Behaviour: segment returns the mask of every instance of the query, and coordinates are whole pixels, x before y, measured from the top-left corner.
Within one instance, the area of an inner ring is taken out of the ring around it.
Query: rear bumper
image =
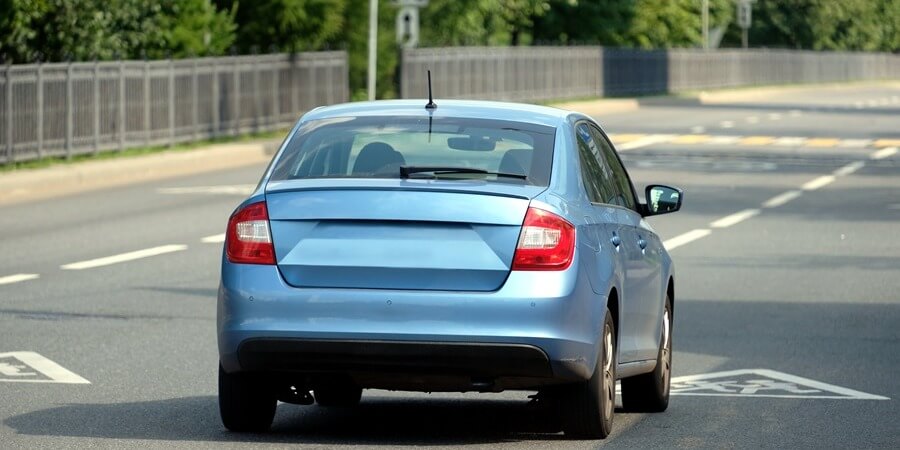
[[[512,272],[502,288],[493,292],[406,291],[363,289],[297,289],[286,284],[275,267],[224,263],[218,302],[217,328],[220,363],[226,372],[251,371],[305,373],[395,374],[409,380],[419,375],[473,378],[523,378],[519,386],[548,384],[589,378],[597,359],[599,328],[605,309],[605,298],[594,293],[585,276],[577,276],[577,258],[568,272]]]

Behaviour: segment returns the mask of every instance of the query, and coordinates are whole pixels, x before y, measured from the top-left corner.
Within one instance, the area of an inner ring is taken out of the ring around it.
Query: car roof
[[[434,100],[438,107],[432,111],[433,117],[463,117],[505,120],[556,127],[567,121],[568,117],[578,113],[551,107],[528,104],[505,102],[465,100],[438,100]],[[304,115],[303,121],[342,117],[381,116],[409,116],[426,115],[430,111],[425,108],[427,100],[385,100],[347,103],[317,108]]]

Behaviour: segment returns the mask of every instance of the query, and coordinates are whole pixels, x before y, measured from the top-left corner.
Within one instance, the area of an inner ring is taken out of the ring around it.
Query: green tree
[[[868,51],[876,50],[895,51],[899,49],[897,31],[900,26],[900,0],[760,0],[753,5],[753,19],[749,34],[750,46],[802,49]],[[740,41],[740,29],[734,24],[729,29],[726,42],[736,46]]]
[[[234,18],[238,25],[237,34],[240,49],[245,52],[256,50],[266,52],[273,47],[283,51],[319,50],[329,43],[339,39],[341,33],[345,32],[344,12],[346,7],[346,0],[216,0],[221,9],[234,11]]]

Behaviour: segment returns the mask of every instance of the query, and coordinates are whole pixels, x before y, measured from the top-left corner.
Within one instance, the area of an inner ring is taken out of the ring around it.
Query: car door
[[[610,273],[619,277],[620,300],[624,300],[625,290],[626,257],[622,238],[624,225],[621,207],[611,202],[615,199],[616,191],[612,175],[589,123],[585,121],[577,124],[575,128],[584,187],[590,202],[589,211],[590,217],[585,218],[587,223],[591,224],[592,241],[596,235],[597,246],[593,247],[594,255],[587,263],[587,268],[590,272],[592,286],[597,293],[607,295],[608,286],[598,286],[599,281],[607,279],[604,275]],[[618,337],[618,361],[627,363],[630,359],[623,359],[623,355],[633,355],[636,350],[636,342],[630,330],[634,329],[631,317],[620,311]],[[615,267],[609,270],[610,260]]]
[[[662,309],[661,245],[658,238],[638,212],[638,204],[631,181],[624,167],[604,133],[597,127],[592,124],[591,131],[599,145],[606,164],[610,171],[613,182],[614,197],[609,200],[621,207],[618,211],[621,225],[620,231],[625,262],[625,286],[622,300],[622,312],[630,328],[628,332],[633,334],[635,352],[621,355],[623,361],[636,361],[656,358],[659,344],[659,327]]]

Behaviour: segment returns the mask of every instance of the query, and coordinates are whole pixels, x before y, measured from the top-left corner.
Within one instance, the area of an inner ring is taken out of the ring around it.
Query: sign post
[[[748,31],[752,22],[752,2],[756,0],[736,0],[737,12],[736,10],[737,22],[742,30],[742,48],[747,49],[749,44],[748,41]]]

